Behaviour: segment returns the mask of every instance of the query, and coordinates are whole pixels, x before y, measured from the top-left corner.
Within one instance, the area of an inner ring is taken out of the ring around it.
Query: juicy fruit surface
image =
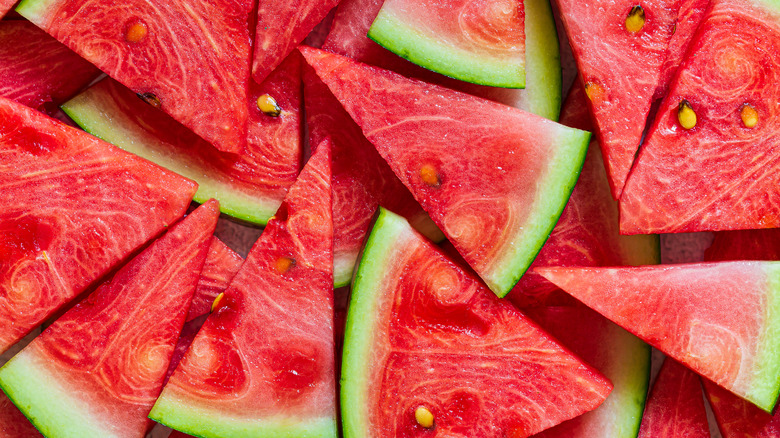
[[[410,79],[333,54],[309,48],[301,48],[302,53],[361,128],[393,170],[469,264],[487,283],[496,294],[504,296],[528,267],[554,225],[568,198],[582,164],[589,134],[500,104]]]
[[[780,260],[780,229],[763,229],[759,230],[741,230],[717,232],[710,247],[706,250],[704,259],[708,261],[751,260]]]
[[[246,143],[247,123],[246,93],[249,76],[250,36],[247,22],[253,5],[250,0],[226,0],[218,3],[204,1],[151,3],[141,0],[126,1],[119,7],[102,7],[100,0],[25,0],[17,10],[21,14],[134,92],[142,95],[220,150],[228,152],[240,152]]]
[[[637,2],[633,0],[597,1],[558,0],[558,5],[582,80],[588,93],[590,108],[596,122],[598,137],[604,156],[613,196],[617,200],[621,193],[639,145],[646,121],[661,74],[660,70],[666,58],[666,51],[674,26],[676,0],[654,0],[642,2],[644,25],[638,32],[631,32],[626,27],[626,19]]]
[[[780,414],[773,415],[758,408],[749,402],[738,397],[708,380],[703,379],[705,392],[723,438],[772,438],[780,436]]]
[[[244,260],[241,256],[232,250],[215,236],[210,245],[208,254],[204,263],[186,320],[190,321],[210,312],[215,298],[226,289],[242,265]]]
[[[700,24],[704,17],[711,0],[679,0],[679,6],[676,20],[674,26],[672,35],[669,41],[666,58],[661,68],[660,80],[654,98],[657,99],[663,98],[667,93],[676,72],[685,58],[686,53]]]
[[[70,97],[87,84],[101,72],[94,66],[29,22],[20,20],[0,22],[0,95],[27,106],[41,110],[49,103],[58,104]]]
[[[281,203],[289,187],[295,180],[300,169],[302,156],[300,62],[299,57],[290,57],[262,84],[251,83],[248,101],[250,123],[246,149],[240,154],[220,152],[177,122],[139,99],[133,92],[111,79],[104,80],[65,104],[63,108],[76,122],[89,132],[128,151],[148,159],[198,182],[199,189],[195,196],[195,201],[204,202],[212,197],[219,200],[224,213],[250,223],[265,224]],[[258,108],[257,99],[265,95],[272,97],[281,111],[276,117],[267,115]]]
[[[330,145],[321,145],[307,164],[274,218],[269,223],[214,311],[203,326],[166,386],[150,417],[179,430],[201,436],[265,436],[277,433],[289,436],[336,436],[335,372],[334,363],[331,194],[330,189]]]
[[[522,1],[518,0],[385,0],[368,33],[370,38],[402,57],[422,66],[446,75],[469,82],[500,87],[523,88],[525,84],[525,15]]]
[[[261,82],[292,52],[340,0],[293,0],[281,2],[272,0],[260,0],[258,4],[256,34],[252,70],[254,81]]]
[[[702,389],[699,377],[687,368],[670,358],[666,358],[656,379],[649,397],[638,438],[709,438],[710,435],[702,393]]]
[[[13,7],[17,2],[17,0],[0,0],[0,18],[1,18],[7,14]]]
[[[768,411],[775,405],[780,384],[780,348],[776,341],[780,327],[780,300],[778,295],[780,262],[722,262],[711,263],[614,268],[535,268],[539,273],[573,296],[655,347],[702,375]]]
[[[593,408],[602,402],[611,389],[609,382],[596,371],[575,358],[512,306],[496,297],[474,276],[463,270],[412,229],[403,218],[382,209],[367,243],[356,274],[348,316],[342,379],[342,414],[345,436],[428,436],[432,433],[453,436],[501,437],[508,436],[526,437]],[[434,415],[435,432],[420,426],[415,419],[415,411],[422,405]]]
[[[147,415],[159,393],[197,282],[219,214],[217,202],[210,201],[196,210],[118,271],[84,300],[71,309],[0,369],[0,386],[41,432],[51,436],[143,436],[148,426]]]
[[[7,438],[38,438],[43,436],[40,433],[27,419],[3,392],[0,390],[0,437]]]
[[[334,235],[334,282],[338,288],[349,283],[364,239],[369,230],[374,213],[379,205],[404,216],[414,224],[428,225],[434,233],[428,233],[433,238],[439,232],[408,190],[393,172],[327,87],[310,67],[304,65],[304,80],[307,118],[311,145],[315,147],[327,138],[331,138],[333,145],[332,179]]]
[[[566,304],[572,302],[572,298],[534,271],[533,267],[550,266],[609,266],[655,264],[660,258],[658,237],[642,235],[634,236],[619,236],[619,206],[612,198],[602,156],[597,142],[591,141],[582,170],[569,200],[555,227],[531,266],[507,297],[514,303],[521,307],[555,304]],[[566,126],[589,131],[593,129],[587,106],[587,99],[582,84],[577,80],[570,91],[563,108],[560,122]]]
[[[0,98],[0,204],[3,208],[0,219],[0,352],[5,350],[129,254],[174,221],[184,213],[196,188],[194,183],[120,150],[87,134],[64,125],[28,108]]]
[[[770,228],[780,226],[780,208],[776,202],[780,161],[778,107],[774,104],[780,96],[780,70],[776,67],[780,44],[780,10],[747,0],[720,0],[714,2],[697,35],[670,91],[663,102],[629,179],[621,204],[621,231],[625,233],[685,232],[689,231]],[[678,120],[678,107],[684,99],[696,113],[697,123],[692,129],[684,129]],[[742,122],[741,113],[744,105],[750,105],[758,114],[758,123],[750,129]]]

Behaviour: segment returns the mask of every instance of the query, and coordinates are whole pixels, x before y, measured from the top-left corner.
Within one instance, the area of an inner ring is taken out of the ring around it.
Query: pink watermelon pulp
[[[241,256],[229,248],[219,238],[213,237],[206,260],[202,269],[196,290],[194,294],[187,318],[188,322],[209,312],[216,297],[226,289],[242,265],[244,260]]]
[[[27,106],[41,110],[48,104],[59,104],[73,95],[86,85],[100,73],[98,69],[27,21],[0,21],[0,95]]]
[[[672,359],[667,358],[664,362],[654,384],[649,397],[638,438],[709,438],[710,435],[702,393],[702,389],[699,377],[694,373]]]
[[[590,133],[566,127],[534,115],[493,102],[403,77],[397,74],[353,61],[348,58],[311,48],[300,47],[304,57],[339,100],[393,170],[469,264],[498,296],[506,295],[531,263],[555,224],[571,192],[582,164]]]
[[[721,262],[711,263],[614,268],[536,268],[537,272],[582,302],[693,370],[769,412],[774,407],[780,388],[780,359],[776,340],[780,332],[780,262]]]
[[[219,200],[223,212],[245,222],[263,224],[273,215],[299,172],[302,152],[300,56],[291,56],[262,84],[251,83],[248,103],[250,123],[246,149],[239,155],[219,151],[174,120],[140,100],[128,89],[108,78],[63,105],[65,112],[87,131],[100,138],[198,182],[200,187],[194,199],[201,203],[213,197]],[[265,99],[272,98],[280,113],[272,115],[265,114],[258,108],[258,98]]]
[[[217,201],[210,201],[196,210],[132,260],[88,297],[70,310],[0,369],[0,386],[41,432],[48,436],[142,436],[148,428],[148,413],[160,392],[168,365],[186,316],[219,214]]]
[[[120,150],[83,132],[66,126],[22,105],[0,98],[0,207],[0,337],[0,351],[4,351],[113,267],[184,213],[196,188],[194,183]]]
[[[274,218],[270,221],[242,267],[198,334],[152,410],[150,418],[181,431],[200,436],[219,437],[248,436],[337,436],[334,366],[332,248],[330,145],[324,142],[310,159]]]
[[[247,125],[246,101],[249,75],[250,39],[248,23],[253,3],[249,0],[224,1],[220,2],[203,1],[149,3],[142,0],[125,1],[120,8],[110,7],[98,0],[24,0],[17,9],[18,12],[156,107],[160,108],[220,150],[235,153],[242,151],[246,143]]]
[[[18,0],[0,0],[0,18],[2,18],[13,8],[17,1]]]
[[[780,185],[780,146],[776,140],[780,124],[777,120],[778,108],[774,103],[780,96],[780,70],[776,67],[780,44],[780,9],[776,3],[746,0],[716,0],[701,26],[675,81],[663,102],[631,174],[621,201],[621,231],[628,234],[767,228],[780,227],[780,208],[776,202]],[[686,107],[696,116],[694,126],[682,127],[679,114]],[[764,35],[759,41],[754,35]]]
[[[411,228],[403,218],[381,208],[367,241],[355,277],[347,319],[342,375],[341,404],[345,437],[419,436],[526,437],[599,406],[611,389],[611,384],[602,375],[573,356],[512,306],[496,297],[474,276],[463,270]],[[427,427],[416,418],[421,408],[433,416],[433,426]]]
[[[43,437],[37,429],[27,419],[3,392],[0,390],[0,437],[5,438],[36,438]]]
[[[773,415],[758,408],[749,402],[738,397],[726,390],[705,379],[703,381],[705,392],[723,438],[775,438],[780,436],[780,412]]]

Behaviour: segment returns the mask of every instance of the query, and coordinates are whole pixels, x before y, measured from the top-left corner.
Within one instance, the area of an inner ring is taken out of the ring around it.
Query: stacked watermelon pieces
[[[641,2],[506,0],[465,1],[345,0],[154,2],[131,0],[118,7],[103,0],[24,0],[0,6],[0,297],[0,436],[168,436],[234,436],[295,436],[664,437],[687,436],[777,436],[780,423],[773,413],[780,390],[780,241],[777,205],[777,60],[780,55],[780,7],[770,0],[652,0]],[[673,265],[668,250],[692,231],[716,231],[709,249]],[[701,387],[716,421],[708,423]]]

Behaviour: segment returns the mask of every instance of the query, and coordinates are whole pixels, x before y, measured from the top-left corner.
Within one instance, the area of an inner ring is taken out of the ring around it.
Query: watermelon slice
[[[604,401],[612,386],[601,374],[572,355],[512,306],[491,294],[476,277],[459,267],[409,226],[403,218],[381,208],[356,271],[348,314],[343,358],[341,402],[345,437],[421,436],[427,435],[481,437],[527,437],[594,408]]]
[[[327,138],[331,138],[333,145],[333,173],[332,177],[334,234],[334,282],[337,288],[349,284],[358,255],[377,206],[382,205],[404,216],[431,239],[442,240],[443,236],[404,185],[396,176],[327,87],[310,67],[304,66],[304,75],[306,114],[311,145],[316,146]]]
[[[40,433],[27,419],[2,391],[0,391],[0,437],[5,438],[36,438],[43,437]]]
[[[699,377],[673,359],[667,358],[664,362],[653,386],[643,418],[638,438],[709,438],[710,434]]]
[[[769,412],[775,405],[780,387],[780,347],[777,340],[780,335],[780,262],[721,262],[711,263],[612,268],[536,268],[537,272],[584,303],[686,366]]]
[[[780,145],[775,139],[780,125],[777,121],[780,72],[775,66],[780,48],[780,6],[775,2],[744,0],[714,0],[711,9],[703,22],[673,85],[660,107],[659,114],[647,136],[621,200],[621,231],[625,233],[655,233],[780,227],[780,208],[777,201],[780,184]],[[685,127],[681,123],[681,117],[687,117]]]
[[[41,110],[49,103],[58,104],[69,98],[85,86],[99,74],[99,70],[63,45],[27,21],[0,21],[0,95],[28,106]]]
[[[780,229],[764,229],[760,230],[741,230],[717,232],[710,247],[705,252],[704,259],[708,261],[753,260],[780,260]]]
[[[249,17],[253,5],[251,0],[166,2],[150,3],[144,0],[124,1],[120,9],[99,0],[22,0],[17,11],[102,70],[138,94],[153,106],[160,108],[220,150],[235,153],[242,151],[246,143],[247,129],[247,96],[250,52]]]
[[[68,127],[22,105],[0,98],[0,227],[0,352],[4,351],[131,253],[184,214],[196,187],[194,183],[111,146],[79,130]]]
[[[748,402],[709,381],[704,378],[703,383],[707,397],[723,438],[775,438],[780,436],[780,412],[774,415],[765,412]]]
[[[330,144],[320,144],[274,218],[270,221],[240,270],[196,337],[189,350],[167,384],[150,415],[152,419],[187,433],[207,437],[264,436],[337,436],[333,334],[333,305]]]
[[[341,0],[329,34],[323,45],[324,49],[373,65],[398,72],[406,76],[415,77],[519,108],[552,120],[557,120],[560,112],[562,88],[560,54],[555,22],[549,0],[523,0],[525,28],[525,62],[526,68],[525,89],[505,89],[472,84],[449,78],[419,67],[391,53],[367,37],[367,32],[385,0]]]
[[[100,138],[198,182],[199,189],[194,198],[202,203],[211,198],[219,199],[222,212],[245,222],[264,225],[277,209],[300,170],[302,153],[301,112],[300,56],[292,56],[261,85],[252,82],[249,95],[250,122],[247,148],[239,155],[220,152],[171,118],[141,101],[133,92],[111,79],[102,81],[64,105],[65,112],[84,129]],[[258,98],[265,100],[271,97],[274,101],[272,106],[281,110],[278,115],[266,115],[258,107]]]
[[[259,0],[257,15],[256,34],[254,46],[254,55],[252,67],[252,75],[258,83],[263,82],[266,78],[325,17],[331,9],[337,5],[339,0],[299,0],[289,1]]]
[[[710,0],[678,0],[679,7],[671,38],[670,39],[665,60],[661,67],[661,72],[659,84],[654,95],[654,99],[661,99],[666,95],[673,78],[684,59],[695,34],[704,17],[709,5]]]
[[[215,236],[211,243],[207,257],[202,270],[186,321],[190,321],[210,312],[215,298],[226,289],[242,265],[244,260],[241,256],[232,250]]]
[[[528,309],[528,315],[544,329],[580,357],[599,370],[613,383],[614,389],[607,398],[598,408],[539,433],[533,438],[564,438],[581,437],[636,438],[643,412],[649,382],[651,350],[648,345],[594,311],[583,306],[573,307],[553,307]]]
[[[534,261],[531,267],[552,266],[600,266],[656,264],[660,262],[659,238],[653,235],[619,236],[619,212],[617,203],[612,198],[600,150],[596,141],[592,141],[577,183],[569,201],[551,234]],[[532,306],[570,303],[571,297],[553,285],[531,269],[520,280],[507,297],[515,304],[522,308]],[[561,123],[567,126],[588,131],[593,129],[587,105],[587,98],[580,81],[574,83],[565,102],[561,116]]]
[[[210,201],[203,205],[137,256],[83,301],[70,310],[0,369],[0,387],[34,424],[46,436],[143,436],[148,427],[147,415],[160,391],[171,356],[186,316],[219,214],[217,201]]]
[[[433,0],[385,0],[368,33],[370,38],[396,54],[417,64],[442,74],[468,82],[492,86],[511,88],[525,88],[525,60],[524,9],[522,0],[484,0],[480,1],[460,0],[437,1]]]
[[[337,55],[311,48],[301,47],[301,52],[371,141],[396,174],[467,261],[497,295],[505,296],[529,266],[552,229],[570,194],[582,164],[590,133],[566,127],[534,115],[489,101],[411,79]]]

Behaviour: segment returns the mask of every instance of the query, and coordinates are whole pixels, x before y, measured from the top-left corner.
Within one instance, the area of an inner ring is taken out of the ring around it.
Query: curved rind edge
[[[559,119],[563,100],[562,89],[562,73],[560,55],[560,45],[551,4],[548,0],[524,0],[525,16],[526,51],[526,89],[522,92],[524,96],[516,107],[554,121]]]
[[[763,410],[771,414],[780,394],[780,262],[762,262],[766,276],[767,284],[766,324],[761,335],[763,342],[756,353],[756,361],[760,366],[755,369],[753,378],[746,398]]]
[[[614,435],[614,438],[636,438],[639,433],[644,410],[646,404],[651,373],[651,363],[652,349],[647,343],[616,325],[613,327],[617,330],[619,345],[613,345],[616,354],[621,354],[621,359],[614,361],[615,367],[619,367],[621,372],[620,383],[613,373],[604,372],[613,382],[615,388],[610,396],[611,397],[616,395],[615,391],[620,391],[625,395],[620,404],[625,410],[633,410],[633,415],[623,415],[614,421],[616,426],[620,425],[621,435]]]
[[[439,44],[438,40],[422,34],[397,17],[383,7],[368,30],[368,37],[390,51],[420,66],[453,78],[476,84],[506,88],[524,88],[526,83],[524,64],[518,65],[514,63],[477,56],[467,51]]]

